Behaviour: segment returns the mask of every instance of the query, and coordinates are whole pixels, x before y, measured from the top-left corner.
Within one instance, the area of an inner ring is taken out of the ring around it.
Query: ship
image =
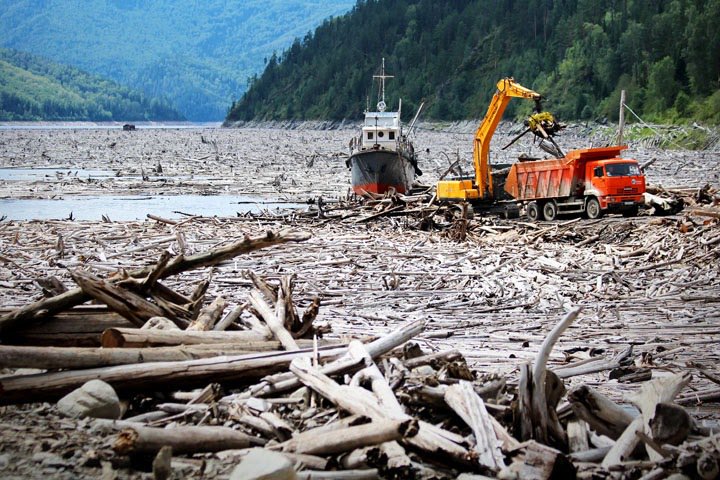
[[[353,191],[360,196],[367,192],[377,194],[384,194],[393,190],[398,193],[407,194],[411,189],[416,177],[422,175],[410,136],[422,108],[422,104],[408,129],[404,133],[401,118],[402,100],[399,100],[398,111],[387,111],[385,100],[385,80],[394,77],[385,73],[385,62],[383,58],[380,75],[372,76],[379,81],[378,100],[375,111],[366,110],[364,121],[360,135],[352,138],[349,145],[350,153],[346,163],[351,172],[351,183]]]

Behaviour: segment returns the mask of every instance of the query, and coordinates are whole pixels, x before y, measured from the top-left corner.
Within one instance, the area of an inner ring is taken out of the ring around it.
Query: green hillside
[[[354,4],[354,0],[245,0],[238,2],[223,0],[156,0],[149,2],[138,0],[109,1],[99,0],[0,0],[0,46],[29,52],[100,75],[141,90],[148,96],[166,96],[190,120],[221,120],[226,114],[231,101],[240,97],[245,90],[248,77],[264,69],[265,61],[274,51],[282,51],[297,37],[302,37],[329,16],[345,13]]]
[[[181,120],[183,116],[172,108],[166,100],[150,99],[143,94],[97,76],[91,75],[73,68],[57,64],[29,54],[0,48],[0,120],[7,121],[32,120],[73,120],[106,121]]]
[[[361,0],[348,15],[326,21],[312,34],[297,42],[277,57],[271,58],[263,74],[255,78],[246,94],[234,104],[226,120],[275,119],[359,118],[369,96],[371,105],[377,92],[370,90],[372,73],[376,73],[382,56],[386,58],[387,71],[396,77],[388,82],[389,105],[397,105],[397,98],[402,97],[404,117],[410,116],[423,98],[428,106],[426,118],[453,120],[483,116],[496,82],[507,75],[547,96],[546,107],[565,119],[617,118],[620,90],[627,89],[629,107],[650,120],[669,121],[691,119],[720,124],[720,0],[408,0]],[[511,102],[508,115],[531,107],[524,102]]]

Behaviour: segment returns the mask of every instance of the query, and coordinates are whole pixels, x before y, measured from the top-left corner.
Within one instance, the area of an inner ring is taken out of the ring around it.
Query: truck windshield
[[[606,170],[607,176],[627,176],[640,175],[639,166],[635,163],[619,163],[617,164],[610,164],[606,165]]]

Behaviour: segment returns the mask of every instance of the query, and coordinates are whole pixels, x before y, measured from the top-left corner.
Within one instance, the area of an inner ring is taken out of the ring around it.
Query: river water
[[[144,219],[149,214],[171,219],[185,218],[190,215],[228,217],[250,212],[272,211],[301,208],[300,204],[282,202],[249,197],[222,195],[205,196],[201,195],[157,195],[155,196],[75,196],[58,199],[0,199],[0,216],[8,220],[48,220],[53,219],[102,220],[103,215],[112,220],[123,221]]]

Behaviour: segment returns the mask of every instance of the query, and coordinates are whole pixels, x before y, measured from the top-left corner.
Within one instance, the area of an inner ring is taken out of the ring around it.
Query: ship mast
[[[385,78],[395,78],[391,75],[385,75],[385,59],[383,56],[382,60],[381,75],[375,75],[372,77],[380,80],[380,100],[377,104],[377,110],[380,112],[384,112],[386,108],[385,97]]]

